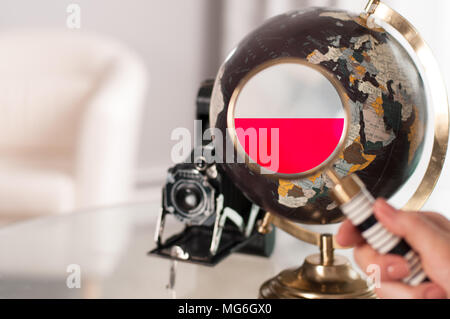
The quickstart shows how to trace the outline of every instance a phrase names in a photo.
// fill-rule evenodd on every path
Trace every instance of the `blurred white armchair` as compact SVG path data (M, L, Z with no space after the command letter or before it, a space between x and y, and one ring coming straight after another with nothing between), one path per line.
M139 59L126 48L113 41L77 32L31 31L0 32L0 218L21 218L31 216L69 212L81 208L120 203L129 198L133 180L141 114L143 108L147 84L147 78L145 68Z

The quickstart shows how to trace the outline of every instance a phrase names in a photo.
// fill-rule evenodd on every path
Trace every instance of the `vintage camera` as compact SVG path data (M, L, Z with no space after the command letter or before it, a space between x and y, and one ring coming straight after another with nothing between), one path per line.
M269 256L273 250L275 236L273 231L265 236L256 231L257 222L263 217L264 213L261 209L246 198L213 160L214 147L211 143L195 147L186 161L168 169L166 182L162 191L162 203L155 236L157 247L149 253L165 257L186 261L210 265L214 265L230 254L236 251L264 256ZM201 119L204 129L208 127L209 97L211 93L212 83L207 81L201 87L197 100L197 119ZM169 214L185 225L184 230L172 236L163 242L162 238L166 218Z
M155 236L157 247L151 253L166 257L205 264L214 265L233 252L238 251L265 256L269 256L273 249L274 233L267 235L261 235L256 230L257 221L261 219L264 213L258 206L250 202L233 184L215 163L211 163L203 157L194 158L195 149L193 150L190 158L184 163L178 164L168 170L167 179L162 191L162 205ZM166 216L170 214L185 225L184 230L163 242L162 238ZM205 148L213 147L211 145L201 146L200 154Z

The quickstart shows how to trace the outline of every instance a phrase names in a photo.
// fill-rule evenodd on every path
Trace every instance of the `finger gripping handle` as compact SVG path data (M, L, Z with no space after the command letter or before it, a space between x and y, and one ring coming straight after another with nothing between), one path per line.
M405 240L400 237L389 232L376 218L372 210L374 199L370 193L365 189L360 189L362 190L349 201L339 207L352 223L360 232L370 246L380 254L393 254L402 256L407 260L410 271L408 277L404 278L403 282L414 286L428 280L426 275L422 268L419 255L413 250Z

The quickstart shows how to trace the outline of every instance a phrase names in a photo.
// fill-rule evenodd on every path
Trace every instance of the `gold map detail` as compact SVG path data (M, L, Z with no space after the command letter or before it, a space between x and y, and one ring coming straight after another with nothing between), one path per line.
M381 96L378 96L375 101L371 104L376 113L379 117L383 117L384 113L383 106L382 108L383 101Z
M410 130L408 134L408 140L410 143L408 158L408 164L410 164L415 155L416 151L419 146L424 134L423 126L420 121L419 118L418 110L416 106L413 106L414 121L410 127Z
M294 184L291 182L287 180L279 179L279 182L278 193L280 196L285 197L287 196L289 191L294 187Z
M371 155L363 153L363 147L360 142L360 136L350 146L345 149L341 158L350 164L353 164L349 170L349 174L365 168L372 163L375 159L377 155Z

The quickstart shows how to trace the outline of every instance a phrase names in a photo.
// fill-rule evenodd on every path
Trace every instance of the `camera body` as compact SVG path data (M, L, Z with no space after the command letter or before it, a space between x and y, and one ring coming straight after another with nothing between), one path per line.
M246 250L248 253L266 255L269 250L264 246L265 242L257 239L262 236L256 230L257 221L264 215L259 207L249 201L220 170L216 164L210 162L202 155L196 158L194 154L204 154L206 149L211 148L212 144L193 149L190 157L183 163L178 164L168 169L167 179L162 191L162 205L156 232L155 240L158 247L150 253L166 257L205 264L213 265L236 250L243 249L252 242L253 246ZM184 231L171 237L163 242L162 237L165 220L169 214L185 225Z
M263 217L264 213L259 207L251 202L231 181L214 161L214 147L211 143L195 147L183 163L179 163L168 169L166 182L162 190L162 203L155 236L156 248L149 253L169 258L209 265L214 265L227 256L236 251L264 256L268 256L272 253L274 245L274 231L264 236L256 231L257 221ZM197 100L197 119L201 120L204 128L208 128L209 102L213 81L205 81L200 89ZM170 237L163 242L162 238L166 217L171 215L185 226L183 231Z

